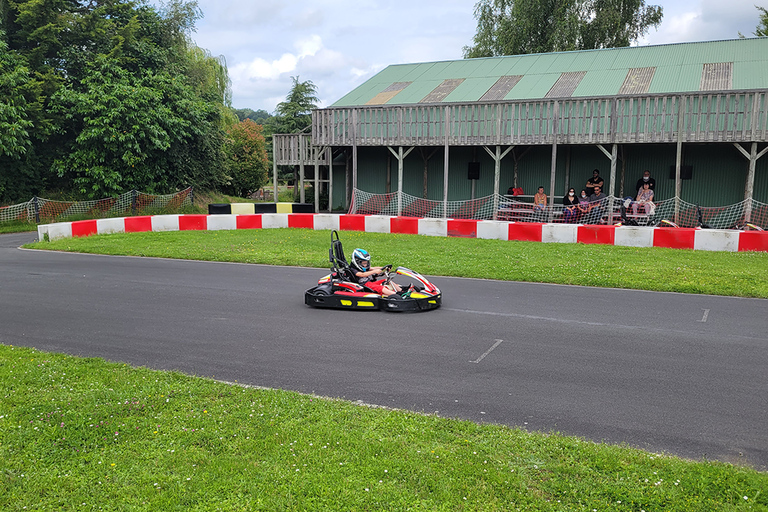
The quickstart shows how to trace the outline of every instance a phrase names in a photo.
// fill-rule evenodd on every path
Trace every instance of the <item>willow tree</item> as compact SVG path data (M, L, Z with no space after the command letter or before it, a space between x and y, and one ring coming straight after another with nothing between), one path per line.
M480 0L476 5L474 14L477 21L477 29L471 46L464 47L464 58L499 56L627 46L641 38L652 27L659 26L664 12L660 6L646 5L644 0Z

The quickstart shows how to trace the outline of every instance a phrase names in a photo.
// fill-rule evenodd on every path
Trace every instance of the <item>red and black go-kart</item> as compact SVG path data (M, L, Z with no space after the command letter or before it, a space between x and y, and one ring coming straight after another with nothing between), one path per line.
M331 274L325 276L318 281L318 285L306 291L304 303L312 307L367 310L402 311L419 311L435 309L441 306L441 291L422 275L404 267L398 267L393 270L391 265L384 267L382 278L389 284L396 275L406 276L416 281L406 286L401 286L402 292L387 296L378 293L364 285L357 282L354 271L345 259L341 242L335 229L331 234L331 247L329 253L331 268Z

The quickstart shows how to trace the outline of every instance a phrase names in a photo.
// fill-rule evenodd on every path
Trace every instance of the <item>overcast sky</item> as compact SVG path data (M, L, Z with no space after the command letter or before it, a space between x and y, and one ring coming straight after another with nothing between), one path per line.
M476 28L473 12L475 0L197 0L204 16L191 36L197 45L226 60L232 84L234 107L273 112L277 103L284 100L291 86L291 76L299 76L300 81L311 80L317 87L321 107L328 106L388 65L392 64L461 59L463 47L470 44ZM645 0L650 5L661 5L664 9L663 21L658 30L652 29L640 44L660 44L737 38L739 32L752 37L759 20L759 13L754 5L768 5L768 0Z

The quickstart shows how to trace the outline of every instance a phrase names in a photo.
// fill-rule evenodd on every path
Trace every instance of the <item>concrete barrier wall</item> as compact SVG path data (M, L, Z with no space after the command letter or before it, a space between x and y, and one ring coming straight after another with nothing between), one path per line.
M320 230L345 230L384 233L400 233L442 237L454 237L563 243L603 244L634 247L661 247L713 251L768 251L768 232L704 229L524 223L478 220L420 218L365 215L347 215L296 213L267 213L269 214L166 215L89 220L38 225L38 238L54 240L76 236L153 231L298 228Z

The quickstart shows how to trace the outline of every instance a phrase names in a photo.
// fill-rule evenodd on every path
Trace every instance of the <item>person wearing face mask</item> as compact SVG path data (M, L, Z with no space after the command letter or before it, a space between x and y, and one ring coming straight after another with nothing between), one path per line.
M580 193L578 200L578 209L579 217L581 217L588 212L590 208L589 201L589 196L584 188Z
M638 179L636 186L636 192L640 191L645 183L649 184L649 188L651 191L655 191L655 179L650 176L650 170L644 170L642 178Z
M563 207L564 205L563 213L564 221L567 223L575 223L579 212L578 207L579 203L579 199L576 195L574 188L570 188L566 194L563 199Z

